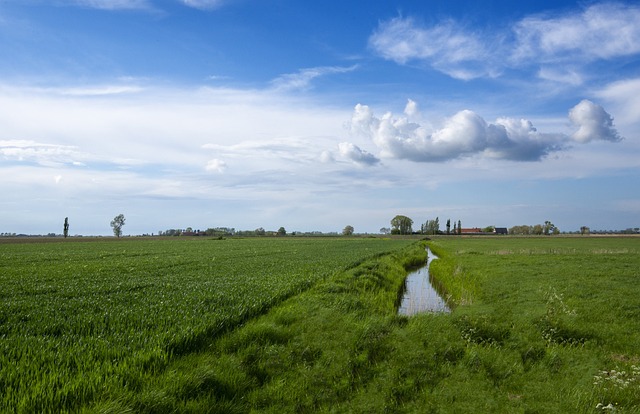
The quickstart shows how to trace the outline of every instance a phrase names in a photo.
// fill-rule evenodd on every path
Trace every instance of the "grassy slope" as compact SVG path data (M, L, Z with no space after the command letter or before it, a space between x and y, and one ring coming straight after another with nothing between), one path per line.
M640 239L489 238L485 239L442 238L430 243L433 250L442 257L432 266L459 305L451 315L424 315L408 318L395 315L392 305L403 277L405 264L421 260L421 247L417 245L403 253L364 263L282 303L272 311L215 341L209 350L182 358L144 387L140 393L105 401L92 409L116 412L129 408L139 412L489 412L505 413L590 412L604 411L600 407L613 404L619 412L640 412L640 286L638 282L640 263Z

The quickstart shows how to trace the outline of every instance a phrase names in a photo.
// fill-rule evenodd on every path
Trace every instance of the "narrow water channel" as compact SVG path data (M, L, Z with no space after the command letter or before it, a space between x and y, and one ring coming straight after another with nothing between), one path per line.
M403 296L397 313L408 316L423 312L451 312L450 308L431 282L432 279L429 274L429 268L432 261L439 258L427 248L427 260L426 265L409 274L405 281L405 288Z

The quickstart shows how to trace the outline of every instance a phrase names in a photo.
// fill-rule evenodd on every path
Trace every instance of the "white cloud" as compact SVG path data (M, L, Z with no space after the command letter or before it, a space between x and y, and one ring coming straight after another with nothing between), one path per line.
M583 143L599 140L616 142L622 139L613 124L613 118L600 106L588 100L583 100L569 111L569 118L573 124L579 128L572 136L575 141Z
M115 10L138 9L147 9L151 8L150 0L73 0L73 3L80 6L100 9L107 10Z
M387 22L382 22L369 39L369 45L378 54L384 58L402 64L417 60L426 62L436 69L445 73L452 77L465 80L493 74L488 61L490 54L487 41L475 33L467 31L455 21L448 20L431 27L424 27L417 23L414 19L397 17Z
M361 149L357 146L351 143L343 142L338 145L339 149L340 155L348 159L357 164L369 166L377 164L381 161L372 154L365 151Z
M414 101L410 99L408 99L407 103L404 110L404 114L408 116L406 117L413 118L419 116L420 112L419 111L418 104Z
M52 162L95 164L125 167L162 166L166 168L181 168L196 169L215 157L238 166L233 156L257 157L251 164L261 164L267 153L271 159L289 159L292 163L304 160L318 160L318 154L330 148L335 148L344 132L343 123L348 117L348 110L326 109L268 92L233 90L221 88L183 89L165 89L149 85L136 94L109 94L65 93L79 90L74 87L47 89L0 86L0 140L4 141L3 154L15 161L21 156L23 160L43 164L47 158ZM203 150L204 144L213 144L226 149L226 153L213 153ZM100 89L104 86L83 86L82 91Z
M632 124L640 122L638 115L640 112L640 78L634 78L617 81L605 86L604 88L596 92L596 96L600 97L613 105L616 115L616 119L619 123Z
M205 168L207 171L214 172L222 173L226 170L227 166L227 165L224 161L217 159L213 159L209 161L208 162Z
M76 165L74 166L85 165L81 160L87 160L87 155L79 152L77 148L73 146L50 144L41 143L29 140L0 140L0 158L10 161L34 163L45 166Z
M225 0L181 0L181 2L187 6L195 8L204 10L208 10L213 9L219 7L225 3Z
M332 152L328 150L325 150L321 152L320 157L320 161L325 164L332 163L336 160L335 159Z
M551 67L542 67L538 72L537 76L541 79L560 83L574 86L578 86L584 83L584 76L577 70L567 68L563 66L564 67L559 68Z
M311 82L316 78L328 75L352 72L358 68L357 64L349 67L341 67L337 66L325 67L319 67L302 69L296 73L282 75L271 82L273 88L280 91L301 90L306 90L311 86Z
M444 120L440 128L430 130L418 123L409 121L407 117L395 117L389 112L380 117L376 117L368 106L359 104L354 109L350 127L352 133L368 136L380 150L383 157L409 160L419 162L437 162L475 155L488 158L516 161L538 161L553 152L566 149L570 139L565 133L540 133L527 119L499 118L493 123L488 123L480 116L471 110L463 110ZM572 138L577 142L584 143L594 140L616 141L620 139L612 123L612 118L603 108L588 101L583 101L570 110L570 118L579 128ZM409 107L411 113L415 103L410 100Z
M593 5L578 13L574 13L559 17L536 16L526 18L514 25L514 31L517 38L517 43L513 56L520 64L524 60L533 59L537 61L556 61L571 62L577 59L588 61L599 59L608 59L640 53L640 7L636 5L627 5L619 3L604 3Z
M530 16L491 31L472 31L458 21L447 19L433 25L424 25L411 18L397 17L385 22L381 22L369 39L369 45L377 55L402 65L418 61L455 79L468 80L480 77L497 77L511 68L528 69L533 68L541 79L577 86L584 82L586 65L595 61L637 55L640 51L640 6L620 3L602 3L590 6L559 17L543 15Z
M77 87L52 89L53 92L57 92L62 95L73 96L96 96L111 95L130 94L142 92L143 90L142 86L132 85L94 85L96 86L84 87Z

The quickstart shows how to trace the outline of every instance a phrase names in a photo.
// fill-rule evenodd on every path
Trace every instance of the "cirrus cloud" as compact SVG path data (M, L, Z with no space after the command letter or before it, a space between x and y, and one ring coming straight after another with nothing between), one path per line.
M615 3L594 4L580 12L558 17L554 16L537 16L525 18L514 25L513 30L517 38L514 56L517 60L534 59L540 61L573 61L577 59L587 61L633 55L640 52L640 27L637 23L640 19L640 7Z
M224 0L182 0L181 2L185 5L191 7L203 10L208 10L216 8L220 6L224 3Z
M295 73L282 75L273 80L271 83L274 89L279 91L302 90L306 90L311 86L311 82L316 78L328 75L352 72L358 68L357 64L349 67L330 66L332 67L318 67L302 69Z
M466 80L486 75L492 72L486 64L489 55L488 44L475 34L468 32L454 21L449 20L431 27L420 26L414 19L397 17L387 22L381 23L377 31L373 33L369 39L369 45L378 54L384 58L402 64L417 60L428 62L434 68L454 78Z
M411 17L398 17L382 22L369 38L369 46L380 57L403 65L413 62L420 62L455 79L468 80L481 77L497 77L511 68L530 69L540 78L574 86L581 84L586 76L583 71L590 62L640 54L640 6L620 3L600 3L561 16L538 14L505 24L503 29L484 30L480 29L469 30L465 24L452 19L447 19L432 25L423 24Z

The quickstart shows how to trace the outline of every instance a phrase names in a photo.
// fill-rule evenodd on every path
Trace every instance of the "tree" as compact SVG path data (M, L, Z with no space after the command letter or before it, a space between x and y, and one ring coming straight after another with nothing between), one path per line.
M354 230L353 226L349 225L348 225L343 229L342 234L345 236L349 236L353 235L354 231Z
M380 228L379 232L382 234L387 235L391 233L391 229L389 228L384 227Z
M421 233L424 234L430 234L434 235L440 233L439 224L439 219L437 216L435 220L428 220L423 224L421 226Z
M552 232L554 231L555 227L552 222L548 221L545 221L543 228L543 233L544 235L548 235Z
M462 231L461 225L461 221L459 219L458 221L458 225L457 232L458 230L458 235L461 235Z
M280 227L277 232L277 235L280 236L285 236L287 234L285 229L284 227Z
M590 232L590 228L586 226L582 226L580 229L580 233L583 235L591 233Z
M265 229L261 227L258 227L254 232L256 236L264 236L266 233Z
M119 238L122 234L122 228L125 224L125 218L123 214L119 214L112 220L110 224L113 230L114 235Z
M450 219L447 219L446 226L446 234L449 235L450 233L451 226ZM454 222L454 226L455 228L455 224Z
M65 217L63 232L64 238L66 238L68 237L69 227L68 217Z
M392 234L412 234L412 228L413 220L408 217L401 215L396 215L391 221L392 230L391 231Z

